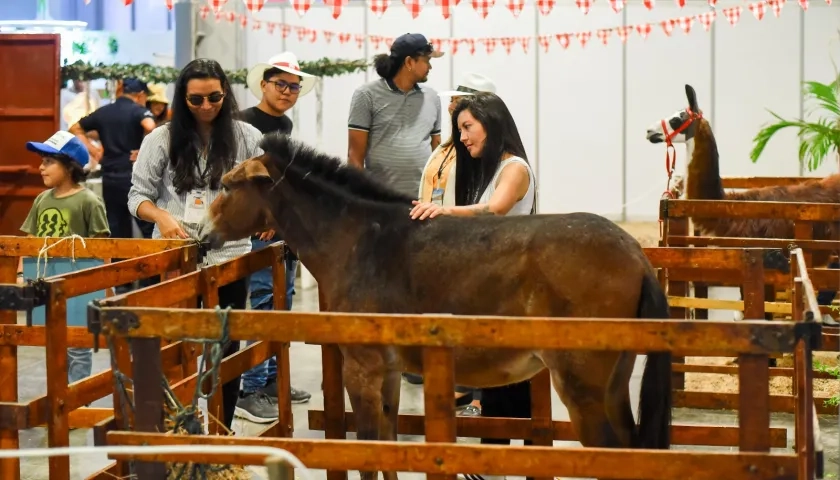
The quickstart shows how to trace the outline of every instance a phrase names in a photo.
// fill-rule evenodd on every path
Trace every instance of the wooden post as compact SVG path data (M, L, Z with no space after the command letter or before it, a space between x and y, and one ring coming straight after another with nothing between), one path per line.
M424 347L423 352L423 360L425 431L425 439L427 443L434 442L456 443L456 433L455 414L453 406L453 394L455 387L454 362L454 354L452 349L447 347ZM455 480L455 475L430 474L426 477L430 480ZM464 472L468 473L487 473L485 472Z
M14 381L6 381L0 391L0 402L18 402L18 375L17 346L13 345L0 346L0 374L3 378L14 379ZM0 283L12 284L16 283L16 273L18 262L18 257L0 257ZM20 480L20 460L12 458L13 459L0 459L0 478L12 480ZM11 430L0 430L0 449L7 450L15 450L19 448L19 432ZM17 323L17 315L15 311L0 309L0 325L13 325Z
M132 338L131 345L134 367L133 371L135 410L135 431L142 432L163 432L163 420L164 398L163 391L160 385L163 377L160 352L161 340L158 336L154 338ZM166 477L166 464L157 462L138 462L134 463L137 480L160 480Z
M345 401L343 377L343 358L338 345L322 345L322 368L325 426L325 439L346 439L347 427L346 422ZM327 470L327 480L347 480L347 471L335 471ZM330 309L319 286L319 311L324 312Z
M48 444L50 448L69 447L69 426L65 404L68 386L67 369L67 309L66 298L63 291L64 279L57 279L48 281L48 297L45 309L46 343L47 402L50 413L48 417L47 428ZM51 479L62 480L70 480L70 462L68 456L56 456L49 459L49 474Z
M275 354L277 367L276 378L278 390L278 419L276 436L285 437L291 437L294 430L294 424L291 406L290 355L290 343L271 342L268 349ZM289 248L282 242L278 242L269 247L275 255L272 267L273 291L273 309L281 311L286 310L288 302L286 284L287 273L286 266L286 257Z
M202 308L207 309L212 309L219 304L218 279L219 270L217 265L202 268L201 275L201 284ZM219 380L219 386L211 397L207 399L208 419L208 432L212 435L217 435L227 427L222 425L224 421L223 392L221 380ZM213 366L210 358L208 358L209 351L204 351L202 362L204 362L206 371ZM199 387L205 395L209 393L212 384L205 383ZM208 379L210 383L214 379Z

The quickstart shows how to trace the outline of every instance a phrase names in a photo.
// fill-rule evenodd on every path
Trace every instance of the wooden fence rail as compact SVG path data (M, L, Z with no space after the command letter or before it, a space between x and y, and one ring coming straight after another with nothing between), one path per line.
M109 395L113 378L110 368L68 385L67 376L66 351L68 347L90 348L104 346L104 342L96 345L85 327L68 327L67 302L71 298L109 289L115 286L171 272L195 269L198 251L192 242L161 240L31 238L0 236L0 376L16 380L4 383L0 393L0 449L19 449L18 431L46 425L48 445L54 447L69 446L69 429L73 427L90 428L114 413L111 409L83 408L87 404ZM29 285L16 285L16 272L20 257L40 257L46 251L49 255L42 262L71 259L98 259L125 258L125 260L40 279ZM46 394L25 402L20 402L18 396L18 367L17 350L19 346L46 347ZM165 345L160 353L167 371L171 375L182 374L183 363L179 345ZM17 325L17 311L40 306L45 308L45 326ZM70 465L67 457L54 457L49 460L50 479L70 479ZM3 458L0 462L0 479L18 480L21 475L19 460Z
M299 341L320 344L386 344L424 347L425 429L429 443L318 441L294 439L249 439L214 436L182 436L151 433L109 432L108 444L138 445L193 443L278 446L298 455L308 467L338 471L352 469L379 469L451 475L458 473L513 474L543 477L562 476L612 478L642 477L651 479L680 478L796 478L796 471L814 451L801 448L798 454L770 454L771 440L767 359L770 354L792 352L801 344L801 354L807 356L820 337L820 325L814 322L707 322L625 319L486 317L244 311L233 311L227 317L227 333L232 340L259 339L272 342ZM738 356L743 393L740 397L738 454L727 453L527 447L473 446L453 445L456 423L451 403L454 380L452 366L453 350L460 347L525 348L531 349L661 351ZM103 307L94 313L100 325L115 334L131 338L208 339L220 338L223 326L215 311L203 309L178 309ZM133 455L133 459L151 461L262 463L260 457L180 455L155 456ZM813 422L813 409L795 412L805 424ZM801 388L810 388L810 373L803 371ZM283 323L283 329L271 327ZM135 362L150 360L135 358Z
M285 278L286 244L279 242L268 247L217 265L208 266L158 284L103 300L88 312L95 313L98 309L147 307L164 308L164 311L179 312L168 307L189 303L195 308L199 299L206 305L218 304L218 289L265 268L272 268L275 309L284 309L286 301ZM160 389L161 375L165 374L161 365L159 350L160 338L126 338L111 335L120 372L144 384L144 388L138 388L129 399L135 406L146 405L145 409L138 408L133 416L127 411L128 418L122 418L121 409L116 408L113 417L104 422L95 439L97 445L106 444L110 430L132 428L138 431L156 432L163 431L162 423L164 398ZM260 434L290 436L293 430L290 394L289 343L257 342L227 357L222 362L218 373L222 385L276 354L277 366L279 418ZM170 390L182 405L191 405L199 374L194 369L176 382L170 382ZM128 464L119 460L87 478L112 480L116 476L130 475ZM209 412L213 418L222 418L222 393L220 388L208 401ZM109 326L101 323L97 314L88 318L88 329L95 332L97 336L109 336ZM197 345L186 338L181 340L190 346L190 357L193 366L200 353ZM140 464L136 474L153 474L159 470L159 465ZM218 433L223 427L212 420L208 425L211 433ZM209 393L209 383L201 386L204 393ZM113 385L114 395L118 399L118 385Z

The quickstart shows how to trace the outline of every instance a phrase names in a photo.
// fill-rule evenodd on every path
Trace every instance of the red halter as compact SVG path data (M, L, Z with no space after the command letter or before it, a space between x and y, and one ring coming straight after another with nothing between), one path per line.
M679 127L668 134L668 123L665 119L661 120L661 125L664 136L665 134L666 152L665 162L666 172L668 177L666 186L666 190L662 193L662 198L674 198L670 190L670 185L675 168L676 158L675 148L671 140L676 136L681 133L686 129L697 119L702 118L702 112L693 112L688 106L685 110L689 116Z

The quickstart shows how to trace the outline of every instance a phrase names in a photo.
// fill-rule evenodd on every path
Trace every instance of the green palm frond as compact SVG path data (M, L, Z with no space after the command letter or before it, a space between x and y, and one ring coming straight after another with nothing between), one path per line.
M775 118L776 122L766 126L757 133L753 140L754 145L749 157L755 164L771 139L778 131L790 128L796 128L800 140L799 151L799 161L803 164L807 164L808 169L812 171L819 167L825 158L831 154L840 152L840 75L832 83L826 84L814 81L804 82L804 94L810 103L809 113L821 113L821 117L815 120L807 121L801 119L793 120L788 120L769 110L770 114Z

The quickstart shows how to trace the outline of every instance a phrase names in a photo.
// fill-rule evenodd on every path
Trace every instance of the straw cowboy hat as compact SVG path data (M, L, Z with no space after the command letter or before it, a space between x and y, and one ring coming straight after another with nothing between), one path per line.
M170 103L165 93L165 85L161 84L148 84L148 88L150 92L147 98L147 102L154 102L166 104Z
M446 91L439 93L439 96L459 96L472 95L478 92L484 92L495 93L496 87L492 80L482 75L473 73L467 73L458 85L455 90Z
M285 72L300 76L301 78L301 89L298 96L304 96L313 88L317 77L301 71L297 58L292 52L284 52L270 58L268 62L255 64L248 73L246 81L248 87L252 94L259 99L262 99L261 83L265 71L272 68L276 68Z

